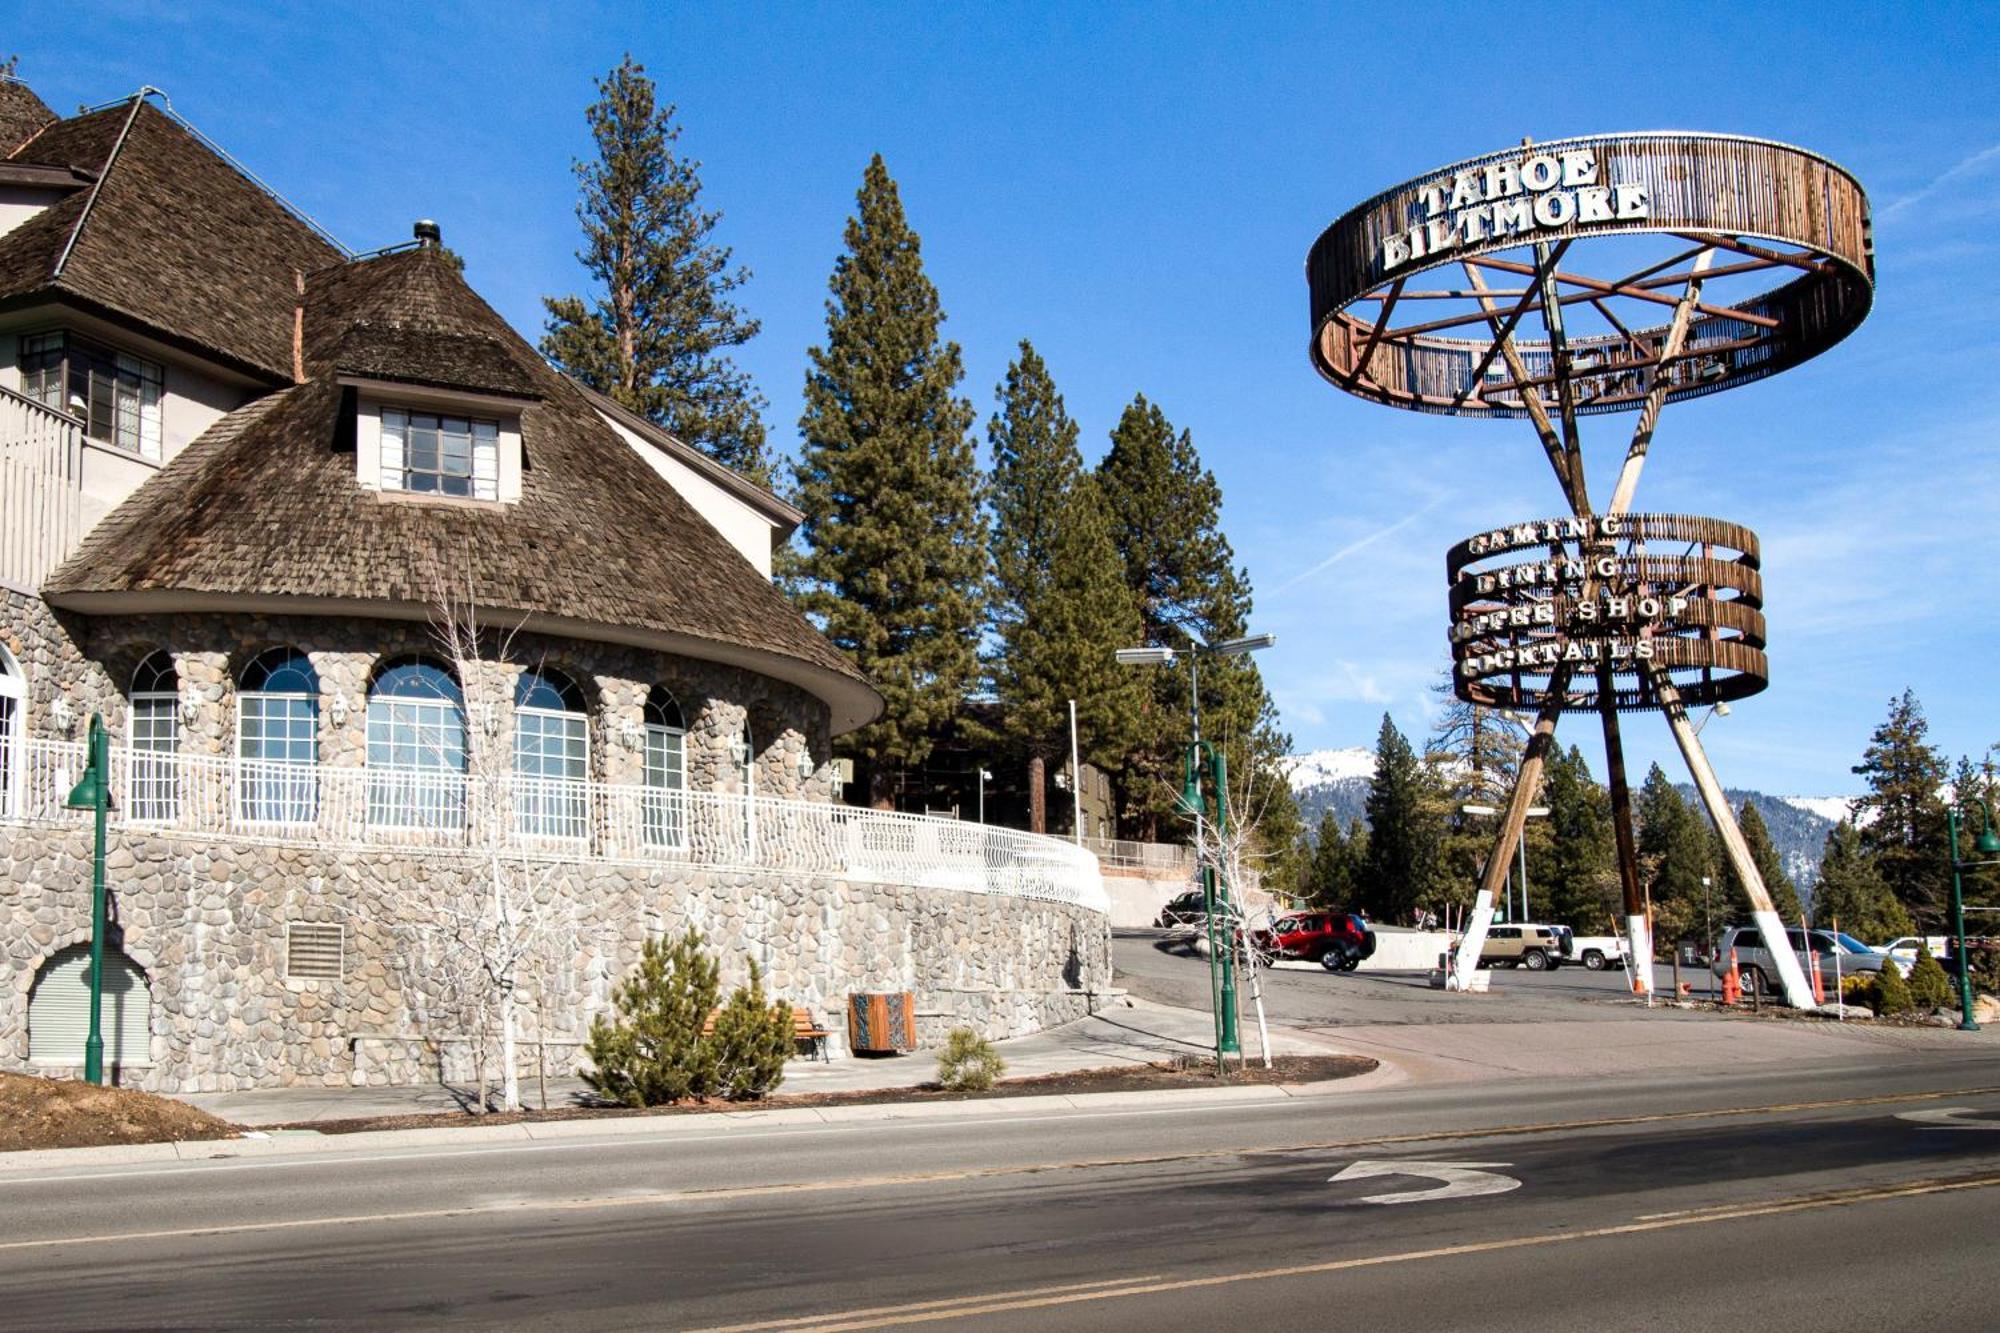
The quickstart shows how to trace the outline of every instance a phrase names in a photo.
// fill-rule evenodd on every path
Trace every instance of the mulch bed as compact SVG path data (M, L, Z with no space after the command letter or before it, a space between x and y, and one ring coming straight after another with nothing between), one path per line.
M1379 1062L1366 1056L1275 1056L1270 1070L1253 1060L1246 1070L1217 1079L1211 1062L1179 1061L1005 1079L986 1092L948 1092L933 1083L910 1088L774 1095L757 1101L695 1103L639 1109L617 1106L553 1106L547 1111L418 1114L304 1122L272 1128L310 1130L328 1134L407 1129L640 1116L682 1116L784 1108L964 1101L1012 1097L1199 1088L1243 1084L1287 1084L1347 1078L1374 1071Z
M0 1152L230 1138L240 1133L239 1127L179 1101L134 1090L0 1072Z

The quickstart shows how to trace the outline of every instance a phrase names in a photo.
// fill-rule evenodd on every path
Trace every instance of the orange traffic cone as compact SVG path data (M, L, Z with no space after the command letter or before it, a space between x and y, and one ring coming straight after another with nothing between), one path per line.
M1736 950L1731 948L1729 967L1723 977L1723 1003L1732 1007L1740 1003L1742 991L1739 967Z
M1825 997L1822 971L1820 965L1818 952L1811 952L1811 981L1815 1004L1822 1005L1826 1002Z

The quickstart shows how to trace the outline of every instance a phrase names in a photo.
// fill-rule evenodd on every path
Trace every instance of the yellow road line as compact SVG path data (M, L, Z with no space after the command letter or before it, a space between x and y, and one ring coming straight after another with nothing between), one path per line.
M1161 1274L1150 1274L1117 1279L1024 1289L847 1311L836 1317L845 1318L898 1314L928 1310L944 1310L948 1307L988 1303L997 1300L1088 1291L1155 1283L1164 1280ZM763 1330L791 1330L809 1326L829 1316L815 1315L731 1325L708 1329L704 1333L756 1333Z
M1955 1180L1931 1180L1835 1195L1813 1196L1741 1206L1726 1212L1616 1225L1556 1234L1540 1234L1350 1259L1145 1283L1083 1293L1056 1289L1025 1297L1012 1293L980 1303L964 1302L952 1308L879 1317L871 1311L834 1312L790 1325L798 1333L837 1333L1142 1296L1259 1281L1314 1275L1469 1255L1548 1246L1680 1228L1710 1222L1746 1219L2000 1185L2000 1174Z
M430 1220L527 1211L571 1211L697 1203L799 1193L853 1190L1111 1168L1239 1158L1279 1157L1424 1142L1527 1136L1647 1124L1981 1096L2000 1093L2000 1085L1933 1092L1894 1093L1818 1101L1661 1113L1476 1129L1438 1131L1257 1148L1226 1148L1170 1153L810 1181L638 1193L565 1200L517 1200L494 1204L267 1221L0 1242L0 1252L44 1248L372 1223Z

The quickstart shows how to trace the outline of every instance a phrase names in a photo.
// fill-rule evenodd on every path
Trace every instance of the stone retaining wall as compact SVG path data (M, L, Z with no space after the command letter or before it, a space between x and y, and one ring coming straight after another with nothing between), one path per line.
M121 1082L156 1091L214 1091L294 1084L389 1084L471 1076L475 1022L442 988L433 941L410 934L410 922L442 920L455 908L475 908L493 867L475 857L332 851L281 845L214 843L122 832L113 835L108 863L114 901L113 941L147 974L151 992L152 1066L120 1071ZM725 988L743 980L753 959L773 996L810 1007L840 1032L849 991L912 990L924 1045L962 1024L997 1039L1086 1016L1110 984L1109 926L1104 914L1059 904L838 880L677 868L510 861L501 868L514 892L574 907L578 946L554 959L520 1006L523 1072L531 1072L545 1014L553 1070L566 1073L593 1016L609 1011L613 986L634 965L644 938L694 927L721 961ZM28 1070L28 1001L36 971L51 954L88 937L89 842L85 830L16 827L0 831L0 974L0 1068ZM294 921L340 924L344 957L337 981L287 977L287 926Z

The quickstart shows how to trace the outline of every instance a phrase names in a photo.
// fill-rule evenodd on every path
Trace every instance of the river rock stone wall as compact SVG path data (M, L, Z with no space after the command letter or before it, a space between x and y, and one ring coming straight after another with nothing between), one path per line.
M145 973L150 991L151 1063L114 1072L126 1084L159 1091L206 1091L289 1085L382 1085L467 1077L492 1056L495 1022L453 987L440 924L479 910L495 872L551 926L519 1006L523 1074L545 1053L551 1074L574 1069L582 1039L649 937L696 928L722 963L725 986L743 980L754 959L772 996L808 1006L841 1037L849 992L914 991L922 1043L935 1044L955 1025L1003 1039L1087 1015L1110 984L1109 924L1104 914L1065 905L821 876L721 871L687 865L483 858L473 854L320 848L308 842L238 842L118 827L109 848L114 943ZM226 757L236 746L236 679L259 651L284 644L307 653L320 679L319 762L331 770L365 765L368 680L384 661L409 652L438 656L429 627L409 622L242 615L72 618L11 590L0 590L0 640L28 682L25 735L38 740L80 740L90 711L102 711L116 746L125 736L125 684L149 652L171 653L184 703L181 745L186 753ZM644 748L634 742L650 689L664 685L684 712L688 789L827 801L833 796L826 709L802 690L746 671L642 650L518 634L461 671L475 747L510 754L513 688L521 669L545 664L573 676L588 698L591 779L615 784L639 782ZM89 846L83 815L53 823L0 823L0 1067L29 1069L28 1004L38 971L55 952L89 938ZM340 927L337 976L294 976L288 934L297 923Z
M110 938L146 975L151 993L152 1066L119 1071L121 1082L158 1091L207 1091L288 1085L385 1085L473 1075L477 1017L448 991L436 944L409 929L478 908L492 866L473 858L211 842L116 832L108 856L114 923ZM754 959L772 995L805 1006L843 1032L847 994L856 991L914 991L924 1045L962 1024L998 1040L1088 1015L1110 983L1108 917L1060 904L815 877L553 862L511 865L513 890L574 916L574 947L556 946L544 967L524 968L521 1069L532 1074L544 1034L552 1074L572 1071L592 1017L609 1011L613 986L633 967L645 938L696 928L722 964L725 987L744 980ZM89 839L78 827L10 827L0 833L0 905L7 986L0 986L0 1067L28 1070L28 1006L35 973L54 952L89 936ZM338 925L342 939L338 977L312 980L289 975L288 928L298 922Z

